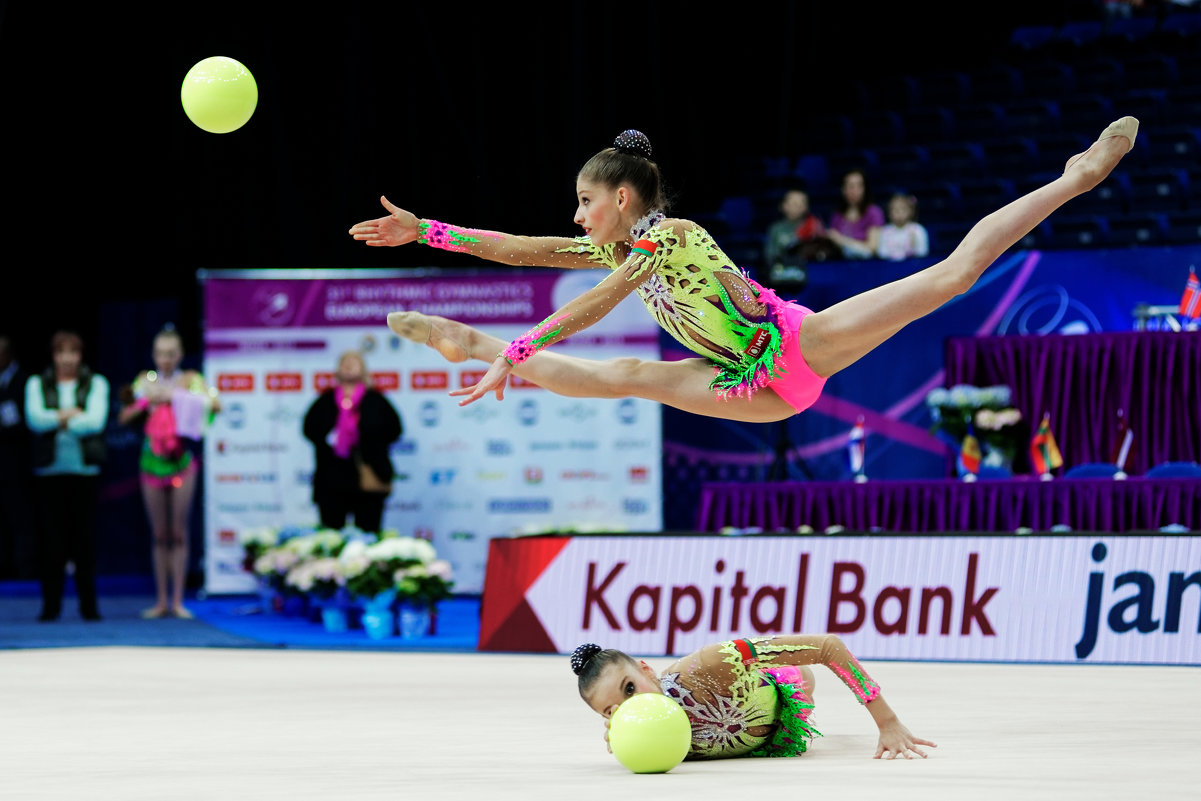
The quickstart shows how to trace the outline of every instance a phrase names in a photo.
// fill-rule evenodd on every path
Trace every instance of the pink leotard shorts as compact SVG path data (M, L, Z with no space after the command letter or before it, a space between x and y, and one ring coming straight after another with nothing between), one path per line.
M779 372L779 376L766 384L799 413L813 405L820 395L826 381L812 370L804 358L799 343L799 331L804 317L811 314L812 310L792 301L783 301L773 296L762 298L774 306L781 337L781 350L776 362Z

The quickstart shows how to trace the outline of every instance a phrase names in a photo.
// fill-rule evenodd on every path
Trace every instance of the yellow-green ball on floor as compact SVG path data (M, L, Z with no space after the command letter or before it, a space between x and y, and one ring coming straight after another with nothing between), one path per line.
M656 693L640 693L629 698L620 704L611 717L609 727L609 743L614 755L622 765L634 773L665 773L677 766L687 755L691 741L691 728L684 710L672 698Z
M254 77L243 64L231 57L215 56L200 61L191 68L185 77L181 91L181 101L188 118L200 128L211 133L227 133L246 125L257 107L258 91Z

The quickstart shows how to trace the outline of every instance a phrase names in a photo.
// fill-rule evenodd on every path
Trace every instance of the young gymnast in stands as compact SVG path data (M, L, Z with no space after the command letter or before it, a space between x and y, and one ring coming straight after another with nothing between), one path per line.
M814 737L822 735L812 724L814 680L810 665L823 665L830 669L865 707L880 731L874 758L927 757L921 746L937 747L934 742L912 735L882 696L880 688L835 634L755 637L712 644L674 662L658 676L645 661L637 661L624 652L588 643L577 647L571 657L572 670L578 677L579 693L586 703L605 718L607 744L610 717L622 702L639 693L663 693L681 705L689 719L692 735L688 758L705 759L750 756L800 756Z
M663 185L646 135L629 130L586 162L577 176L575 221L585 234L577 238L518 236L422 219L380 197L389 215L353 225L349 235L370 246L396 246L417 242L506 264L568 268L607 268L611 274L511 343L456 321L411 311L389 313L388 325L397 334L435 348L452 363L475 359L491 364L478 384L450 391L464 406L492 393L501 401L511 373L563 396L603 398L640 397L699 415L749 422L778 422L813 405L828 377L849 366L910 323L969 289L989 265L1063 204L1100 184L1133 146L1139 123L1134 117L1124 117L1110 124L1085 152L1070 157L1061 176L981 219L946 259L906 277L816 311L778 297L732 262L703 228L689 220L666 215ZM671 362L620 358L600 362L566 355L547 349L595 323L635 291L660 325L698 357Z

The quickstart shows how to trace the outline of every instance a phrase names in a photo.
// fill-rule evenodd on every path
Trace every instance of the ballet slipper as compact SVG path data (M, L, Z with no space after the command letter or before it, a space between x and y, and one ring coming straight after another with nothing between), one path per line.
M1108 125L1094 143L1085 151L1072 157L1065 165L1064 171L1065 175L1071 167L1081 158L1089 152L1099 143L1107 139L1117 137L1124 137L1130 142L1123 155L1133 149L1137 134L1139 125L1138 119L1132 116L1124 116Z
M194 619L194 615L184 606L179 606L172 609L171 613L175 618L189 620Z
M145 619L160 619L165 617L169 614L166 608L157 606L145 610L141 613L141 617Z
M450 362L463 362L470 358L470 349L442 331L430 316L414 311L391 312L387 316L388 327L396 334L415 343L427 345L435 349Z

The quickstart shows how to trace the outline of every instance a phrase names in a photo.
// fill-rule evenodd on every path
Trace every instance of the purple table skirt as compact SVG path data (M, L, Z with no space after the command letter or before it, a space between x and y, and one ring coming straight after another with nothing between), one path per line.
M1156 530L1174 524L1201 531L1201 480L1184 478L1153 479L1133 477L1124 480L1075 478L1046 481L1020 479L984 480L968 483L955 479L905 480L877 480L864 483L840 482L712 483L703 485L697 527L700 531L719 531L727 527L793 532L805 524L818 532L835 525L854 531L923 532L952 531L988 531L1011 532L1023 527L1042 532L1065 525L1074 530L1116 532Z

